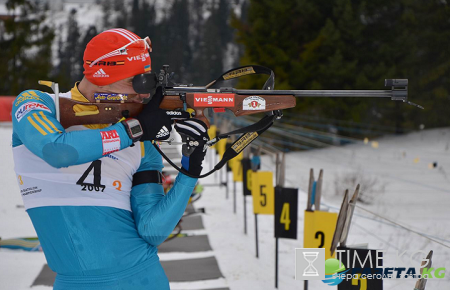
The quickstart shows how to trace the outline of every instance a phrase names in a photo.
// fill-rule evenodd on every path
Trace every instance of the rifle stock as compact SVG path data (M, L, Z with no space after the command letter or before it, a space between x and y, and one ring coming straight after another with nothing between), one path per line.
M127 102L129 103L93 103L81 102L66 98L59 98L60 122L63 127L66 128L76 125L101 124L108 124L117 122L124 117L124 114L128 114L128 116L135 116L141 112L143 108L143 104ZM76 105L89 106L84 108L87 109L81 113L77 113L73 110Z
M117 123L123 117L134 117L142 111L144 105L136 103L114 103L110 102L104 103L92 103L80 102L66 98L60 98L60 107L61 123L64 128L76 125L99 124ZM296 98L292 95L264 95L258 96L265 100L265 108L261 109L252 109L244 108L244 100L250 95L244 95L234 94L234 102L232 106L227 106L226 109L230 110L236 117L247 115L277 110L292 108L296 106ZM204 114L204 110L208 108L223 108L217 107L212 104L196 105L195 97L196 93L186 93L186 102L187 108L193 109L195 113L195 118L202 120L209 128L209 121ZM184 105L179 95L165 95L160 105L160 109L171 110L183 109ZM75 105L92 106L97 107L90 107L89 110L82 113L75 113L73 108ZM220 97L221 93L213 93L212 95Z
M247 110L244 107L244 100L250 96L244 95L234 94L234 105L226 108L233 113L236 117L247 115L283 109L292 108L296 106L296 98L292 95L271 95L261 96L265 101L265 109L257 109ZM209 121L204 114L204 110L208 108L222 108L220 107L213 107L213 105L196 105L195 97L196 93L188 93L186 96L186 102L187 108L192 108L195 112L195 118L204 121L209 129ZM163 98L160 108L168 110L183 109L183 102L178 95L168 95ZM213 93L214 96L220 96L220 93Z
M422 109L423 107L408 101L408 79L386 79L384 85L391 88L387 90L274 90L274 74L272 70L262 66L252 65L231 69L206 86L202 87L196 87L171 83L167 65L165 65L158 76L154 74L145 74L139 75L133 79L133 87L137 93L151 93L159 86L163 88L164 96L159 108L170 110L185 109L189 108L194 110L196 118L202 120L209 126L209 122L204 113L205 108L213 108L217 112L227 109L233 112L236 117L247 115L291 108L296 106L296 98L301 97L365 97L388 98L395 101L401 101ZM60 113L60 121L64 128L76 125L117 123L121 118L136 117L142 110L144 105L125 101L119 102L107 102L85 103L65 98L57 98L60 102L57 117ZM269 76L262 90L242 90L229 87L221 87L217 89L212 89L212 85L217 86L223 81L251 74L265 74ZM43 82L44 85L51 86L57 96L58 87L56 83L56 92L52 82ZM75 105L89 106L82 109L77 108L80 113L75 113Z

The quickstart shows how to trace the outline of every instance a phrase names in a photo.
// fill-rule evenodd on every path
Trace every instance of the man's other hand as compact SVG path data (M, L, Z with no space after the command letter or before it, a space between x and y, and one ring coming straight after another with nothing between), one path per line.
M207 128L206 124L202 121L197 119L191 119L187 120L179 121L175 124L175 128L181 136L184 143L182 147L182 167L191 174L197 176L201 174L202 168L202 163L204 159L206 152L207 147L204 145L209 141L209 137L207 132Z

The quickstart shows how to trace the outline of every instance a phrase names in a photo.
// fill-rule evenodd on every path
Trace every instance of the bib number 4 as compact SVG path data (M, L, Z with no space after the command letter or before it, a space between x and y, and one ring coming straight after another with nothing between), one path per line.
M99 191L103 192L106 186L101 184L101 165L102 161L100 160L96 160L91 163L87 169L76 183L78 185L82 186L82 191ZM86 183L84 182L85 180L92 170L93 170L93 176L94 174L93 183Z

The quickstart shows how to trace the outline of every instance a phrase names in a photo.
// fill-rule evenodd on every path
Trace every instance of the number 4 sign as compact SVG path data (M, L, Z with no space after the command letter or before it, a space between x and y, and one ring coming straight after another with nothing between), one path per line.
M275 192L275 237L280 238L297 239L297 230L298 208L298 189L294 188L288 188L276 187Z

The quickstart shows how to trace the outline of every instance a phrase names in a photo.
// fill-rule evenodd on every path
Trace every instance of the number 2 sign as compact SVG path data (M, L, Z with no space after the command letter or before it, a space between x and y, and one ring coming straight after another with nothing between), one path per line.
M304 248L325 248L325 260L333 257L330 251L332 240L337 220L337 213L328 212L320 211L305 211L304 224Z

